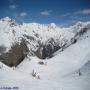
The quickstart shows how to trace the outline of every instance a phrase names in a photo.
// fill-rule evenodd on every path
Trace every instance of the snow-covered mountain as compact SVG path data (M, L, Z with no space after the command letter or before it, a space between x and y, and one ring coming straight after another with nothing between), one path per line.
M81 69L83 71L82 67L89 61L90 61L90 47L89 49L90 43L90 22L78 22L74 25L67 28L58 26L53 23L49 24L29 23L18 24L16 21L7 17L0 20L0 69L0 85L3 86L7 86L7 87L11 85L11 89L12 88L16 86L21 90L90 90L89 84L90 82L89 74L85 74L85 76L83 76L79 77L77 71ZM83 73L86 73L84 69ZM11 66L12 67L9 67L7 66ZM13 67L13 66L15 66L17 67ZM85 82L88 81L87 83Z
M53 55L57 50L62 51L67 47L76 42L77 42L77 41L84 33L85 32L90 28L90 22L79 22L74 25L69 27L70 28L66 28L58 26L53 23L48 24L46 25L47 24L31 23L27 23L19 24L14 21L16 20L11 19L8 17L1 19L0 22L0 46L1 52L0 50L2 57L1 55L1 59L5 61L3 57L2 52L3 54L4 52L4 56L8 57L11 55L9 54L10 55L5 54L6 53L16 46L18 42L19 46L20 45L24 42L26 43L23 45L24 48L25 44L26 44L27 47L25 47L26 49L29 48L24 53L28 53L26 52L29 51L29 55L33 55L37 56L42 59L49 58L53 56Z

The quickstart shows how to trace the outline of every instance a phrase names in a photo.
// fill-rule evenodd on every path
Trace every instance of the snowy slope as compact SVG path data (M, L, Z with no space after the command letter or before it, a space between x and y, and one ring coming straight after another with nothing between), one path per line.
M14 78L12 79L11 77L11 79L7 77L6 76L11 74L12 72L10 71L13 71L9 69L9 71L8 68L6 68L6 70L2 70L3 72L7 71L7 69L9 72L9 73L3 75L1 72L0 75L2 75L5 77L1 79L0 80L0 86L3 87L9 87L13 88L14 87L18 87L19 89L20 90L27 90L25 89L30 90L63 90L61 89L66 90L88 90L90 89L89 85L90 81L90 76L89 78L90 74L90 69L89 67L90 63L88 63L81 69L82 73L82 76L78 76L78 73L77 72L71 75L68 75L68 76L61 79L58 79L61 81L53 80L54 81L48 80L38 80L34 78L33 79L29 73L29 76L25 76L27 77L22 79L23 78L20 78L16 79L16 78L12 76ZM21 74L20 77L22 76ZM14 71L15 73L15 70ZM19 75L18 76L19 78Z
M10 79L14 79L25 78L24 75L20 74L22 73L16 72L14 70L0 62L0 72L1 76L0 74L0 80L5 80L7 77L8 81ZM12 76L12 77L11 78L11 76Z

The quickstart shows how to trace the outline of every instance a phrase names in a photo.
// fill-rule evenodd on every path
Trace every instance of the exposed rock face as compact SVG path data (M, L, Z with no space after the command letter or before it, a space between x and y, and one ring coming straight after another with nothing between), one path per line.
M12 67L12 66L16 66L21 62L22 62L27 55L28 51L28 48L25 41L24 40L23 38L20 44L16 43L13 45L9 51L0 55L0 60L5 64Z
M52 54L55 52L60 49L60 48L59 44L55 42L53 38L49 39L46 43L47 44L41 44L37 50L35 54L37 54L35 55L41 59L43 59L52 57Z
M6 47L2 46L0 46L0 54L5 52L6 51Z

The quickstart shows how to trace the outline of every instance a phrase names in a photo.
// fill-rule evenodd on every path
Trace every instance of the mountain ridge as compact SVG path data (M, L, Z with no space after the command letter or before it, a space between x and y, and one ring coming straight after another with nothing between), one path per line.
M37 56L37 57L42 59L49 58L53 57L54 53L59 50L59 52L63 51L66 48L71 45L75 43L79 40L79 38L83 36L83 34L87 32L90 27L90 22L78 22L74 25L67 28L57 26L55 23L45 24L31 23L27 23L19 24L14 21L16 20L11 19L8 17L1 19L0 22L0 42L1 40L0 44L1 50L2 48L6 48L6 50L4 49L4 50L1 54L0 52L1 56L4 52L4 54L7 52L12 51L12 47L18 44L19 46L21 42L22 44L22 40L24 40L26 44L25 49L27 45L28 50L24 50L27 51L28 51L28 54L26 55L30 55L33 56L31 55ZM16 54L15 52L15 56L17 56ZM25 53L27 53L26 51Z

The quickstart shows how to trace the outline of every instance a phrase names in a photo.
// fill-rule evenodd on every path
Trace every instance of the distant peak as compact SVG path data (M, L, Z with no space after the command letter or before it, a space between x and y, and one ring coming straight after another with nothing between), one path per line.
M11 21L11 19L12 18L6 17L1 20L5 21Z
M50 26L54 28L56 27L56 24L54 23L50 23Z

